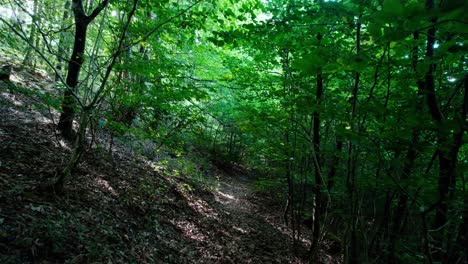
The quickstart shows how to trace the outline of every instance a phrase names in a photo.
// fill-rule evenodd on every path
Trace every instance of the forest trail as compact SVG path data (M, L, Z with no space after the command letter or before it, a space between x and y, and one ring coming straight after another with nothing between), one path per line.
M251 183L247 177L239 176L227 176L220 178L219 186L214 193L216 201L222 204L231 217L229 219L229 224L232 225L233 229L239 231L239 242L244 241L234 246L239 247L239 252L245 253L245 259L251 259L250 263L283 263L287 261L290 263L303 263L301 259L292 257L285 259L284 257L292 255L291 248L292 238L285 227L281 224L281 211L274 211L269 214L266 213L268 209L263 206L261 201L252 190ZM305 252L305 246L300 251Z
M223 220L218 224L225 232L220 233L220 237L213 238L225 243L223 247L233 254L216 263L308 263L306 256L310 241L306 237L311 235L305 230L295 249L292 248L293 238L290 228L285 226L282 217L282 206L269 197L256 193L253 189L254 180L241 174L222 173L219 178L218 185L214 192L215 201L210 201L208 205L212 205L221 213ZM340 263L340 257L331 255L321 249L319 256L321 263Z
M218 171L217 185L211 194L187 198L188 205L202 216L196 218L184 216L179 216L172 222L187 236L196 241L196 251L203 252L197 262L202 263L307 263L306 259L294 256L291 246L292 240L291 234L281 221L281 210L267 206L273 203L266 198L258 196L252 189L253 181L244 176L230 175ZM306 243L297 247L298 256L306 257Z
M106 0L0 0L0 264L93 263L169 264L214 263L277 263L468 264L468 0L329 0L307 1L269 0L204 1Z
M252 188L253 180L243 175L227 173L212 166L204 176L212 182L211 187L204 186L187 176L179 175L167 165L158 165L168 161L179 166L188 162L188 157L172 158L166 154L150 158L140 155L122 142L117 142L111 158L100 148L91 145L74 177L67 185L64 195L56 195L41 187L61 171L70 152L69 144L60 139L55 132L55 110L40 108L41 100L32 93L0 83L0 263L93 263L98 262L131 263L308 263L305 259L307 243L300 243L297 248L297 255L293 254L291 247L291 235L281 220L281 207L270 198L259 195ZM39 86L44 77L25 74L16 84L31 87ZM324 263L338 263L325 253L322 258ZM98 142L106 139L97 137Z

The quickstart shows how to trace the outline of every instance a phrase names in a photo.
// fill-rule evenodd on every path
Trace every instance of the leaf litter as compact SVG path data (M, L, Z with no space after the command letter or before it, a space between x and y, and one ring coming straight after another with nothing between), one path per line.
M23 70L15 73L18 86L23 89L12 89L8 84L0 82L0 263L7 263L306 263L306 250L309 242L306 238L298 246L295 254L291 246L292 236L289 230L281 223L281 208L268 206L272 202L255 194L249 186L249 180L238 173L229 175L213 166L206 176L214 180L211 188L205 188L190 178L174 175L156 160L147 158L125 144L116 144L111 157L107 156L101 148L91 147L78 167L77 172L67 184L64 196L57 196L40 188L46 183L51 181L64 166L70 153L70 146L60 138L55 130L58 114L56 110L37 106L46 105L35 92L24 93L26 87L32 91L44 90L51 93L47 77ZM340 263L340 257L321 252L323 263ZM96 140L104 145L106 140L104 136ZM170 157L159 155L156 159L170 159ZM176 157L175 162L185 157Z

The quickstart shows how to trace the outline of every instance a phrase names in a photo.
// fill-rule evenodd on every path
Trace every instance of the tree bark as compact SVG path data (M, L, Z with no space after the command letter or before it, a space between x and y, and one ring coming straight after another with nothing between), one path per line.
M400 192L397 206L395 210L392 226L392 230L390 234L390 240L388 250L388 263L398 263L398 255L396 251L396 242L403 230L408 211L408 202L409 198L406 192ZM419 142L420 133L419 129L415 128L412 131L410 143L407 150L402 172L398 178L403 180L409 179L412 172L417 155L417 146ZM416 82L418 89L418 97L415 104L415 112L417 115L422 114L424 101L420 98L423 96L424 84L424 80L419 80ZM415 45L412 50L412 70L415 74L419 58L418 57L418 46ZM415 32L412 37L416 40L419 40L419 32Z
M63 62L63 58L68 52L68 48L64 47L68 44L66 40L67 40L67 36L68 32L64 28L60 35L58 50L57 57L57 73L55 77L55 81L59 81L59 75L63 74L62 73ZM64 11L62 19L62 27L65 27L68 23L70 7L70 2L71 1L67 0L64 5Z
M67 88L63 94L62 109L58 125L59 130L64 137L69 140L73 138L73 126L75 99L74 95L78 84L80 71L84 61L84 55L86 44L87 29L89 24L108 4L110 0L104 0L88 17L85 13L82 0L72 0L72 8L75 18L75 26L74 43L71 58L68 64L68 69L66 81Z
M433 229L437 230L443 234L437 236L438 242L437 249L434 255L434 260L443 263L448 263L447 249L445 241L447 241L447 221L449 210L449 201L452 197L456 186L456 170L458 153L463 142L463 135L465 127L466 113L465 104L463 104L459 131L455 132L451 132L446 129L446 124L447 120L440 108L439 102L435 92L435 82L434 77L436 65L433 61L434 53L434 47L436 39L436 29L437 17L430 18L431 25L427 33L426 58L430 63L429 68L425 76L425 80L424 91L426 95L427 104L430 113L437 127L437 137L439 165L438 188L439 198L437 204ZM435 9L435 0L426 0L426 10L432 13Z
M315 173L315 183L316 187L315 192L315 204L313 228L312 240L310 248L310 261L316 260L318 247L320 239L321 233L320 227L321 222L320 219L323 212L326 208L322 195L321 191L324 184L321 173L321 166L320 159L321 161L320 148L320 113L318 108L321 103L323 92L323 77L321 72L317 74L316 79L317 84L316 91L316 108L313 113L313 132L312 139L313 141L314 155L313 159L315 159L314 163Z
M335 178L337 170L340 160L340 155L343 148L343 143L342 139L337 137L336 142L335 152L333 154L332 162L328 175L327 189L330 191L334 188L335 182Z
M357 226L359 221L357 213L355 192L356 170L356 157L354 145L351 140L348 143L348 150L347 173L346 181L347 191L349 195L350 211L352 216L351 223L351 231L349 243L347 245L347 262L350 264L356 264L360 263L359 243L357 237ZM350 125L351 127L351 131L354 131L354 120L356 115L357 109L358 92L360 83L360 73L356 70L354 84L352 92L351 105L352 108ZM361 15L356 24L356 55L360 56L361 40Z
M34 0L33 3L33 13L31 26L31 30L29 38L29 43L34 43L36 38L37 32L37 24L36 26L39 16L39 5L38 0ZM34 65L33 64L33 48L29 45L26 49L25 55L23 60L23 64L30 66Z
M88 111L83 111L79 120L79 129L76 137L74 142L71 156L65 168L55 182L54 187L54 191L57 193L62 193L64 187L65 179L69 178L79 163L84 153L85 149L86 128L89 122L89 115Z

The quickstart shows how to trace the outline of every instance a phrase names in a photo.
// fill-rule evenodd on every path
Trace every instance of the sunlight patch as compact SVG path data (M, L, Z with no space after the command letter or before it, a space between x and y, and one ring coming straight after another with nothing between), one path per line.
M4 92L0 95L14 105L17 106L23 106L24 104L24 103L18 100L17 100L15 95L8 93Z
M71 151L71 149L65 141L66 140L60 139L58 142L58 146L62 147L63 148ZM55 141L54 144L55 146Z
M117 196L119 195L117 193L113 188L107 181L103 179L98 176L98 177L95 178L95 182L103 189L111 193L112 195Z
M206 201L196 198L192 198L194 199L187 199L187 201L190 207L200 214L205 216L211 218L218 220L218 214L210 207Z
M175 226L181 230L185 236L193 240L200 241L206 241L207 238L200 232L199 228L196 227L194 223L187 221L174 221L176 222L172 222Z
M242 228L235 226L233 226L233 229L238 231L242 233L243 234L249 233L248 232L248 231Z
M222 193L224 192L218 191L219 194L223 197L230 200L236 200L238 199L233 196L233 195Z
M293 239L293 235L292 231L288 228L282 225L279 225L274 219L274 217L273 217L266 216L262 217L264 221L283 235L288 237L291 239ZM299 239L304 245L305 247L309 247L311 243L311 240L307 237L307 233L305 232L304 231Z
M235 203L239 202L238 198L230 194L224 193L222 191L218 190L216 193L218 194L215 197L216 201L220 203L225 205L228 204Z

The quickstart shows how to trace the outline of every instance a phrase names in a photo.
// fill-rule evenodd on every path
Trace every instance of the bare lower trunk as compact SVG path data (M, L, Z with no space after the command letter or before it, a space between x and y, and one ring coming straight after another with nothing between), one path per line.
M81 115L79 125L79 129L72 148L72 153L68 162L66 166L54 184L54 190L58 193L62 193L65 181L65 180L72 176L85 150L85 143L86 131L89 121L89 113L85 111Z

